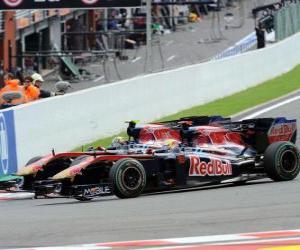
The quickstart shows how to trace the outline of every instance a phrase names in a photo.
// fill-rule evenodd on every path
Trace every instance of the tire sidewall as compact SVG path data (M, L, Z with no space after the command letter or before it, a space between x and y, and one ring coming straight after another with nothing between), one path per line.
M129 158L125 158L127 159L122 159L116 162L114 166L112 167L111 172L110 174L113 186L113 190L116 195L121 198L131 198L136 197L140 195L144 189L146 185L146 174L143 166L139 161ZM131 188L127 186L124 182L124 174L131 168L132 168L139 173L139 177L138 184L135 188Z
M300 162L299 157L299 153L297 147L293 144L289 142L277 142L275 143L270 145L268 149L266 151L266 156L265 166L268 176L272 179L276 181L288 181L294 179L299 173L300 169L299 162ZM292 152L293 153L295 157L297 162L297 166L294 170L290 171L285 170L282 166L281 161L281 159L283 155L287 150Z
M287 149L294 153L297 160L298 164L299 165L299 154L298 156L297 152L294 147L291 147L294 145L284 144L280 146L276 154L275 158L276 166L276 170L279 175L283 177L283 179L288 180L293 179L298 175L299 171L299 167L298 165L294 170L289 172L282 168L282 166L280 162L282 156L286 151Z

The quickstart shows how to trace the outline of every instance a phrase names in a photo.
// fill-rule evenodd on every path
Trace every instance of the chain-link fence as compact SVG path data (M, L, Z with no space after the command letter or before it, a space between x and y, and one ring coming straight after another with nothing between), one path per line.
M283 40L284 39L300 31L300 2L295 2L297 3L291 3L286 5L274 14L274 22L275 36L277 41Z

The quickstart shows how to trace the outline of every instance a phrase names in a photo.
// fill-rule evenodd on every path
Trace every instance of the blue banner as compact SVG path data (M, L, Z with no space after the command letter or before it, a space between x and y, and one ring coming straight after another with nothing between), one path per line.
M0 112L0 175L7 174L15 173L17 170L17 164L16 145L15 130L14 119L14 115L13 110L8 110L10 111L4 111Z

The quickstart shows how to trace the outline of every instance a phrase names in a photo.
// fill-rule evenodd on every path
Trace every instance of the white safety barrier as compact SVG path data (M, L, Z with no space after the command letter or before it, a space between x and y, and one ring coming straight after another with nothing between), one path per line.
M193 106L206 103L240 91L279 75L291 69L300 63L300 34L296 34L288 39L262 50L253 51L231 58L189 66L173 70L126 80L70 94L14 108L14 112L18 165L22 166L30 157L50 153L53 147L57 151L69 150L102 137L115 134L126 128L124 121L132 119L138 119L142 121L151 121Z

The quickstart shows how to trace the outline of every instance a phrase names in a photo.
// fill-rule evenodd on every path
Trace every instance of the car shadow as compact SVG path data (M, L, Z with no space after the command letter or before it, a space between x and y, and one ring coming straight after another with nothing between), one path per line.
M264 179L260 180L250 181L243 184L237 185L236 183L212 184L211 183L205 184L200 185L202 186L197 186L188 188L180 189L172 189L155 192L151 192L142 194L139 198L158 195L175 194L175 193L192 192L199 191L212 190L228 188L237 188L243 186L261 185L270 183L274 182L272 180ZM89 201L80 201L76 200L73 198L62 198L65 199L73 199L69 201L64 200L63 202L54 202L36 205L37 206L48 206L71 205L83 205L89 203L107 202L111 202L120 201L120 200L117 196L111 195L112 196L98 197ZM51 200L53 201L57 199L63 199L61 198L49 198L49 202Z
M257 180L253 181L250 181L242 184L230 183L210 184L205 184L189 188L179 189L175 189L167 190L156 192L151 192L143 194L142 196L149 196L166 194L175 193L192 192L199 191L212 190L228 188L246 186L257 185L270 183L274 182L271 180Z

